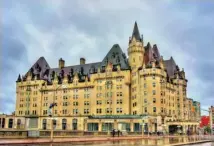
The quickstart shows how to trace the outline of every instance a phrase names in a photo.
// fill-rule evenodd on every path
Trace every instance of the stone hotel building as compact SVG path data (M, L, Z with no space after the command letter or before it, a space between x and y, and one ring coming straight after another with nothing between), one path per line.
M16 105L15 116L12 127L18 129L21 127L27 130L50 130L53 125L54 130L77 131L89 131L106 132L115 129L125 130L128 132L141 132L143 127L143 132L155 132L159 131L166 132L174 132L179 129L185 133L187 129L191 129L192 131L196 131L200 120L200 103L192 99L187 97L187 85L188 81L186 78L184 69L180 69L173 58L166 60L161 56L157 45L146 44L139 32L136 21L132 34L128 41L128 47L127 51L128 57L118 44L114 44L108 53L100 62L88 63L85 58L80 58L80 63L77 65L67 65L63 59L59 59L58 67L51 68L44 57L40 57L23 76L19 75L16 84ZM3 123L12 122L8 119L1 118L0 126L2 127ZM49 107L53 102L57 105L50 109Z

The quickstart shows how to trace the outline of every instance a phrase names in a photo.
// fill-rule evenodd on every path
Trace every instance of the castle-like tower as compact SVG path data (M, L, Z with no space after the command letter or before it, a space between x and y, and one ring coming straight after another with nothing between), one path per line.
M101 131L108 131L113 128L130 131L142 131L142 127L147 132L163 131L172 132L179 124L184 132L189 128L196 130L200 116L200 103L194 101L186 97L187 81L184 70L179 68L172 57L168 60L164 60L160 53L157 45L152 46L149 42L145 46L143 38L139 31L137 23L135 22L133 31L128 43L128 58L117 43L113 46L101 62L91 63L87 64L85 59L81 57L79 65L70 66L66 66L65 61L61 58L59 61L59 66L55 68L50 67L44 57L39 58L37 62L31 67L25 75L18 77L16 84L16 116L17 121L27 123L25 129L32 129L47 130L51 128L51 123L49 116L57 118L53 122L55 129L64 130ZM52 104L57 105L52 108Z

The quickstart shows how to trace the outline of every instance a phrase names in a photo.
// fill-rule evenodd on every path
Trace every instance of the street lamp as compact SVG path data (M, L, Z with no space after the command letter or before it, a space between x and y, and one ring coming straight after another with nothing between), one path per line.
M144 130L145 126L144 128L145 123L144 125L144 119L147 118L148 119L147 126L148 128L148 137L149 135L149 119L148 118L150 117L147 115L144 117L143 116L142 114L142 136L144 135ZM152 103L148 103L142 106L142 113L143 115L143 108L146 106L151 104Z
M213 134L213 126L212 128L213 124L212 112L212 108L209 109L210 122L211 134L212 136Z
M212 121L213 123L212 118L212 108L208 109L210 110L201 109L201 110L209 112L210 120L210 124L211 132L211 136L213 133L212 123L213 125ZM212 106L211 105L211 107L212 107Z
M144 135L145 124L144 119L148 118L147 119L150 117L148 116L144 116L146 117L142 117L142 138ZM149 119L147 124L148 130L148 138L149 136Z

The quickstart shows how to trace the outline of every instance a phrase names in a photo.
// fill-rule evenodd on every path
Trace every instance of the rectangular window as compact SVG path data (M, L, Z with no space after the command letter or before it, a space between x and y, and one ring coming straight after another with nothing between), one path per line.
M147 113L147 107L145 107L144 110L145 113Z
M122 92L120 92L120 96L122 96Z
M161 99L161 104L163 104L163 99Z
M78 114L78 109L73 109L73 114Z
M156 107L153 107L153 112L156 112Z
M153 83L153 87L156 87L156 83L154 81Z
M154 90L152 91L153 95L156 95L156 91Z
M102 109L97 109L97 113L102 113Z
M145 82L144 84L144 88L148 87L147 86Z
M122 108L118 108L116 109L117 113L122 113Z
M102 103L102 101L101 100L97 100L97 105L101 105Z
M144 90L144 96L148 95L147 94L146 90L145 92Z
M156 103L156 99L154 97L153 99L153 103Z
M89 109L84 109L84 114L89 114Z

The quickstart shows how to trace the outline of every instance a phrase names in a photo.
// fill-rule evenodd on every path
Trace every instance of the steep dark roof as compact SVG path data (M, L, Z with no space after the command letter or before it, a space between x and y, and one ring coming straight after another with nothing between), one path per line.
M144 55L145 59L145 63L146 65L152 61L153 60L154 60L153 54L153 50L150 44L150 42L148 42L146 47L145 48L145 57Z
M114 44L110 50L104 58L101 64L101 66L106 66L108 62L110 62L114 65L116 65L120 64L122 70L123 69L129 69L129 67L126 55L123 52L118 44Z
M155 55L153 55L155 59L159 61L160 59L160 55L157 45L155 45L157 44L153 45L153 54Z
M132 39L134 36L136 40L141 41L141 39L138 27L136 20L134 26L134 27L132 35Z
M164 60L164 62L167 72L169 76L169 77L173 76L176 70L176 64L173 58L172 57L168 60Z
M50 68L44 57L40 57L36 62L29 70L28 72L31 72L33 76L32 79L36 76L40 79L43 79L49 81L50 83L52 78L53 79L55 75L55 73L58 77L58 79L61 78L74 75L74 73L78 73L81 77L87 76L90 77L90 74L97 73L99 67L102 72L102 68L107 66L107 61L112 63L114 66L120 65L121 69L129 69L129 67L126 55L123 52L118 44L115 44L110 50L105 57L102 62L99 62L87 64L83 64L71 66L67 66L61 69L59 68ZM27 72L24 78L24 80L27 74ZM20 81L19 77L17 81Z
M32 75L37 75L41 78L43 78L43 73L44 75L45 71L50 69L50 67L48 63L47 62L44 57L40 57L36 62L29 70L30 71L27 71L32 73ZM26 73L25 77L27 75Z
M19 75L16 82L21 82L21 75L19 73Z
M53 71L59 75L63 69L65 75L71 74L70 73L72 68L74 73L77 72L78 74L81 70L82 67L83 69L83 73L84 75L92 73L97 72L98 67L100 66L100 62L95 63L85 64L71 66L67 66L61 69L59 68L51 68L49 74L49 78L50 76L51 75Z

